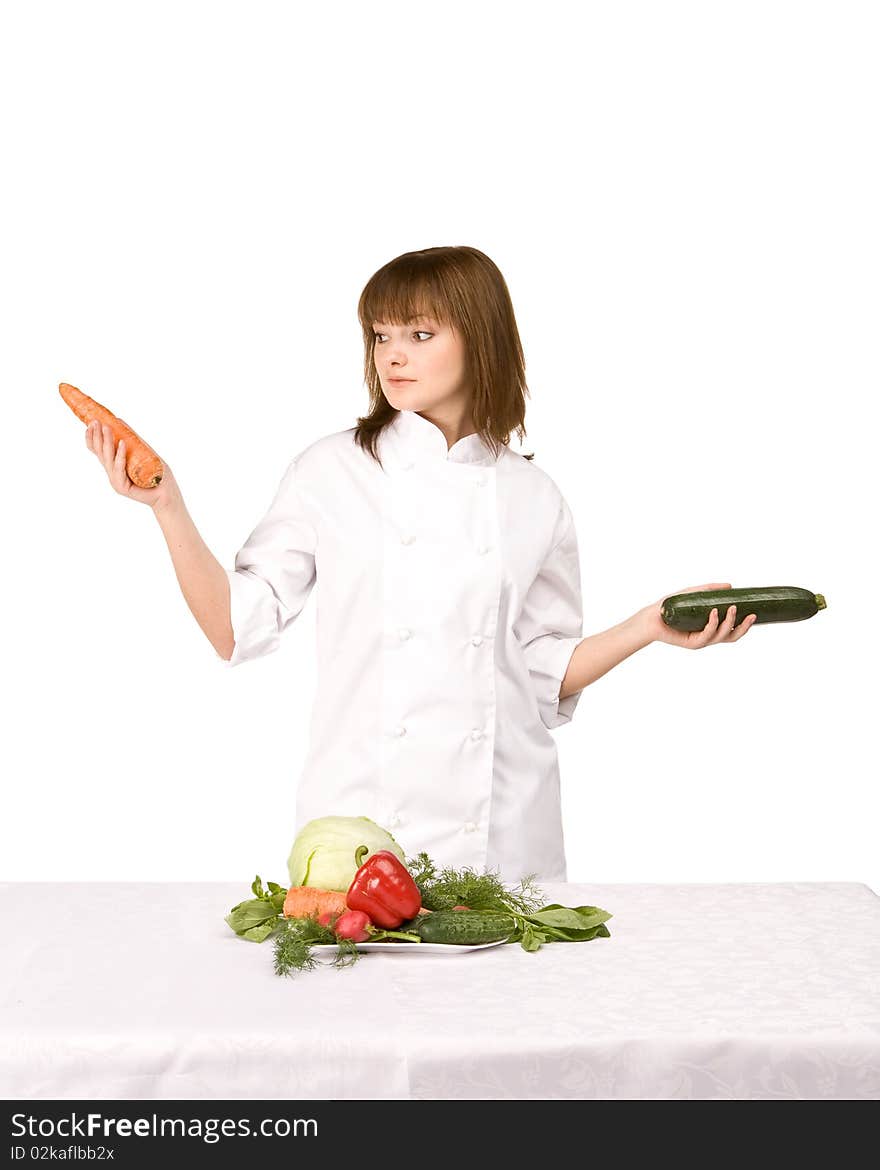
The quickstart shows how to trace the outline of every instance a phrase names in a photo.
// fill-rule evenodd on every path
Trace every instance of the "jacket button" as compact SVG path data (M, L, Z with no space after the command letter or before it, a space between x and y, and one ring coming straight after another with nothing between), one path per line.
M405 545L411 545L415 540L415 536L411 534L406 534L401 537L401 543Z
M415 464L411 461L401 464L402 471L409 471L413 469L414 465Z
M401 628L399 631L399 638L403 641L408 640L411 636L411 631L407 628Z
M485 476L482 475L474 480L476 486L485 486L487 481Z
M406 728L402 725L397 725L394 730L394 735L400 737L404 736L406 733Z
M475 741L481 739L483 736L483 730L475 728L471 732L471 738Z
M490 547L486 545L483 545L478 548L478 552L482 555L490 551Z
M470 821L465 823L463 827L465 832L469 832L468 833L476 831L477 827L476 823Z
M477 635L472 637L471 640L472 645L477 646L481 645L482 641L482 637Z

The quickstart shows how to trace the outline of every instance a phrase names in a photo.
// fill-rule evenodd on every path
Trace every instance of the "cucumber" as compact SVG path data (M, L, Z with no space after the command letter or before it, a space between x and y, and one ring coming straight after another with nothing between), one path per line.
M704 629L712 609L717 607L719 624L724 620L730 605L737 605L735 626L752 613L756 614L755 623L799 621L812 617L820 610L826 608L825 597L800 587L770 586L721 590L698 591L673 595L664 600L660 614L667 625L679 630L696 631Z
M444 910L423 916L414 929L424 942L460 945L477 945L507 938L514 930L514 921L511 916L495 911L464 911Z

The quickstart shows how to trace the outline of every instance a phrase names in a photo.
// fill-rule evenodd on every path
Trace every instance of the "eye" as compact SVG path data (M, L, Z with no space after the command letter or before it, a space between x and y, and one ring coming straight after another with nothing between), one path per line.
M412 336L417 336L423 334L429 338L434 335L428 331L416 331ZM378 334L373 332L374 340L378 345L380 338L386 336L382 334Z

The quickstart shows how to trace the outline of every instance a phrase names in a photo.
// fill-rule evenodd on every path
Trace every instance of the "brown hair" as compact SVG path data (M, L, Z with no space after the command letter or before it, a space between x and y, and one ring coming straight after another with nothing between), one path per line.
M421 315L431 316L455 328L464 340L466 374L472 390L472 418L479 435L497 458L501 446L509 444L510 433L515 429L521 442L524 436L525 396L530 396L525 379L524 355L506 282L498 267L482 252L469 246L445 246L404 253L377 270L365 285L358 302L358 316L363 330L365 351L365 379L370 395L370 410L360 418L353 439L382 466L377 450L378 436L399 412L386 399L375 364L373 321L407 325ZM534 459L534 453L522 457Z

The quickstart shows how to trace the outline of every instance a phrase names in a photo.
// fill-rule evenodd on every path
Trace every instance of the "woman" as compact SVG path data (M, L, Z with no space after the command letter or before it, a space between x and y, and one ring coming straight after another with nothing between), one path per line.
M526 388L523 353L507 286L495 263L473 247L443 247L402 254L372 275L359 300L370 408L357 426L320 438L292 458L268 511L226 570L213 558L191 521L169 467L159 489L134 488L109 438L87 441L103 460L115 489L154 507L189 606L222 659L231 666L272 653L319 580L318 680L307 756L297 791L296 832L313 817L366 815L399 837L408 857L424 849L439 865L496 869L503 881L517 882L528 873L544 881L566 881L557 753L551 730L571 720L584 688L636 650L657 640L692 648L740 639L755 621L749 614L735 630L733 608L720 626L715 612L703 631L688 634L667 628L660 615L662 598L611 629L583 640L578 545L571 511L551 477L508 445L512 430L523 438ZM719 581L687 590L730 587Z

